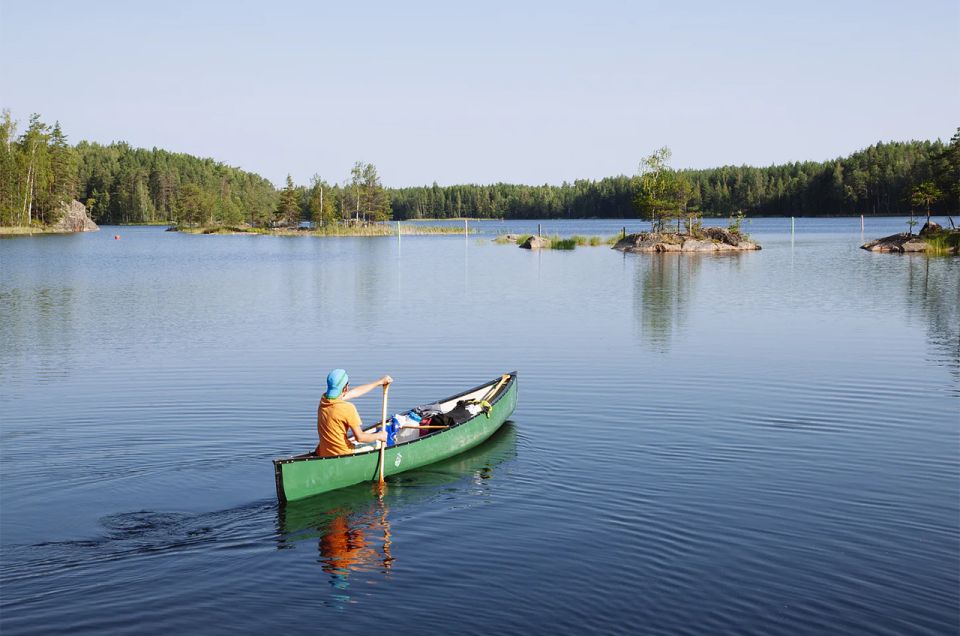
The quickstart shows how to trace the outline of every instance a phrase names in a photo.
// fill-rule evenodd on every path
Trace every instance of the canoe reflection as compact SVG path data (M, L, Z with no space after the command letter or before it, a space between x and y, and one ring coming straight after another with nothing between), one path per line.
M305 540L317 539L320 565L331 577L330 584L343 593L348 589L350 573L365 572L388 573L395 559L392 548L391 510L395 513L442 498L448 503L451 495L467 497L486 496L496 466L516 456L516 430L509 420L485 443L460 455L432 465L388 478L383 492L373 483L362 484L309 498L278 505L278 549L288 549Z

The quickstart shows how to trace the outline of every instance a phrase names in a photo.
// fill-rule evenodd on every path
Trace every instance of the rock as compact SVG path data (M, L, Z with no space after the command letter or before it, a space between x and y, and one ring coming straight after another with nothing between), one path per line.
M549 240L543 238L535 235L530 237L519 246L520 247L526 249L544 249L549 248L550 244Z
M714 227L708 227L703 230L704 235L711 239L733 246L738 246L741 240L740 235L732 232L724 228Z
M942 231L942 227L938 224L932 221L928 221L921 229L919 233L919 237L926 237L932 235L938 234Z
M502 240L509 242L516 242L522 236L518 234L509 234L509 233L497 238L502 238Z
M715 228L711 227L703 229L703 237L686 234L669 233L643 232L629 235L619 240L612 248L625 252L721 252L757 250L761 249L759 245L745 240L740 236L723 228Z
M692 238L688 238L682 243L681 251L688 252L718 251L720 247L720 244L713 241L700 240Z
M85 206L77 200L72 200L68 205L65 201L60 205L61 218L53 227L55 230L67 232L79 232L98 231L99 227L87 215Z
M861 246L861 248L870 251L899 253L910 252L914 253L927 251L927 243L920 238L909 233L898 233L869 242Z
M913 238L904 242L901 246L901 251L904 253L912 253L923 252L927 250L927 243L921 239L917 238Z

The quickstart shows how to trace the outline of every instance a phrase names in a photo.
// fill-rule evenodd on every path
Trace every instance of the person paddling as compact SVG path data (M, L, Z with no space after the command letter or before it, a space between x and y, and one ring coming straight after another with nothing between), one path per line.
M376 381L350 389L348 374L344 369L335 369L327 375L327 392L322 396L317 413L317 426L319 441L315 451L316 456L327 457L350 454L367 449L363 447L355 448L348 436L348 431L353 431L354 440L362 444L367 444L377 441L387 442L387 433L383 431L372 433L365 432L362 428L362 422L355 406L348 401L362 396L377 387L389 385L393 379L387 374Z

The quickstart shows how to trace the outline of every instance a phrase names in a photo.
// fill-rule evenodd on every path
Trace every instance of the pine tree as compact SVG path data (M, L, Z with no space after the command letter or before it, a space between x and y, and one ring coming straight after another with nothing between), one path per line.
M286 180L286 186L280 194L280 198L274 216L274 223L277 225L284 225L291 228L298 228L300 217L300 208L298 200L297 191L292 179L291 175L288 174Z

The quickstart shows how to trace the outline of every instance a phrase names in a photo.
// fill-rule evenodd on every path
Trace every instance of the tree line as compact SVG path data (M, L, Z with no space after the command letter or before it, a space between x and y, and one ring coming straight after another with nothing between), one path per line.
M289 175L281 190L259 175L209 159L157 149L134 148L121 141L105 145L83 141L71 146L58 122L48 126L33 114L21 134L8 110L0 118L0 226L47 224L57 221L61 202L78 199L97 223L172 223L202 225L296 226L307 219L319 226L400 219L473 217L486 218L666 218L695 213L707 216L769 215L906 214L923 207L936 213L952 213L960 209L960 128L949 143L925 141L878 143L847 157L825 162L798 162L768 167L728 166L704 170L674 170L668 166L669 152L661 149L643 161L637 174L551 185L494 184L385 188L373 163L357 162L343 183L330 182L316 174L308 185L296 185Z
M905 215L917 208L914 190L922 184L934 184L939 194L931 205L934 213L952 214L960 210L960 128L949 143L925 141L878 143L847 157L824 162L797 162L767 167L731 166L698 170L672 170L666 162L668 155L659 157L661 182L644 176L659 170L650 166L646 158L635 175L539 186L508 184L409 187L391 190L393 214L399 219L445 218L461 216L519 218L652 218L656 211L650 207L651 187L667 187L662 178L677 178L676 208L686 211L696 211L705 216L730 216L741 213L747 216L886 215Z

